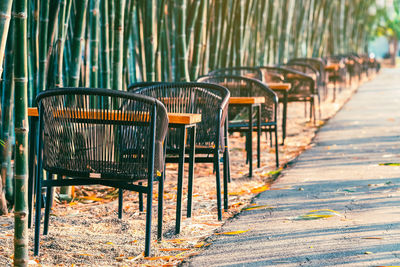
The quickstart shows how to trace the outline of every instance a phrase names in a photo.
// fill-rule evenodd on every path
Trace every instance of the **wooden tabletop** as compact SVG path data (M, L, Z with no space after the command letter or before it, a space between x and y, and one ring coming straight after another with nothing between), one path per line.
M269 88L273 90L280 91L287 91L291 89L291 84L289 83L266 83Z
M325 70L332 71L336 71L340 69L340 64L330 64L325 66Z
M229 99L229 103L232 104L260 104L265 103L265 98L263 97L230 97Z
M171 124L192 124L201 122L201 114L178 113L177 113L167 113L170 125ZM106 113L110 118L110 114L112 118L112 119L123 120L127 120L127 116L122 113L118 113L118 117L113 117L115 116L111 114L112 112L111 111ZM37 117L38 115L38 109L35 107L31 107L29 108L28 109L28 116ZM88 118L95 119L95 117L101 118L101 113L99 112L94 112L89 115L87 114L86 113L85 118L90 117Z

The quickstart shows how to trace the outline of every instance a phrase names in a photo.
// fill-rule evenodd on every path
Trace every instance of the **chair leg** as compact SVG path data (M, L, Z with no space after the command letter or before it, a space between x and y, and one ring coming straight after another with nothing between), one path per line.
M122 219L123 205L123 189L119 188L118 199L118 219Z
M223 170L224 194L224 210L227 211L228 211L228 184L230 179L229 178L229 161L228 163L229 157L229 150L228 152L226 147L225 149L223 159Z
M216 182L217 206L218 220L220 221L222 220L221 197L221 191L220 172L220 165L219 167L220 158L218 150L218 148L217 148L214 156L215 160L216 172Z
M152 211L152 205L153 187L153 181L152 181L147 184L148 189L147 192L146 219L146 225L145 244L145 249L144 256L147 257L150 255L151 235L151 231Z
M274 129L275 137L275 151L276 163L276 167L279 168L279 154L278 137L278 132L277 125L275 125L275 131ZM272 131L271 134L272 136Z
M187 217L190 218L191 216L192 211L193 185L194 167L194 163L195 145L196 127L192 127L190 130L190 145L189 160L188 181L187 205Z
M143 207L143 193L141 192L139 192L139 211L142 212L143 212L144 208ZM141 182L139 182L140 187L143 183Z
M228 129L228 121L226 118L225 128L224 126L225 136L225 151L226 155L224 157L227 163L227 171L228 183L230 183L231 182L230 169L229 149L228 132L227 127Z
M157 240L161 241L162 239L163 218L163 201L164 185L165 171L160 178L158 185L158 214L157 233Z
M51 187L47 187L46 200L45 209L44 220L44 224L43 235L47 235L48 233L49 218L50 212L52 206L53 198L53 188ZM48 174L48 179L51 180L53 179L53 174L51 173Z
M38 173L40 177L37 177L36 190L36 202L35 221L35 228L34 247L34 256L38 256L39 252L40 231L41 209L41 202L42 198L41 189L42 185L41 184L41 177L40 170Z

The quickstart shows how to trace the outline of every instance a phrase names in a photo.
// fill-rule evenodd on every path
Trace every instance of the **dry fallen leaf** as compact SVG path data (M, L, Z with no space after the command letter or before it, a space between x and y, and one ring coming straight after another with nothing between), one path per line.
M242 230L229 232L225 232L215 233L215 235L236 235L248 232L249 231L251 230L249 229L247 230Z
M247 211L251 210L262 209L267 208L272 209L273 207L266 205L258 205L260 206L255 206L244 208L243 207L242 211Z

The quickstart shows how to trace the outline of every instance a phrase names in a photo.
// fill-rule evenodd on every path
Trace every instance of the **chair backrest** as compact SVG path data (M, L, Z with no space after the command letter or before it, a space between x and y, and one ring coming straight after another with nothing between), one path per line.
M258 80L263 81L263 76L262 72L257 68L255 67L251 67L241 66L243 67L238 67L224 68L218 69L211 71L208 75L212 76L227 75L241 76L249 78L257 79Z
M262 119L269 122L276 121L277 111L278 98L276 94L265 85L265 84L258 80L244 77L240 76L228 75L221 75L215 76L209 75L198 78L198 82L203 82L217 84L226 87L231 92L231 96L238 97L261 96L265 98L265 102L262 106ZM231 106L229 110L229 118L232 119L241 111L243 107L235 107Z
M186 82L172 83L150 82L136 83L129 86L128 90L137 93L153 97L161 101L165 106L168 112L181 113L202 114L201 122L196 125L196 145L208 147L217 147L216 140L224 133L221 130L225 122L225 117L227 113L229 97L229 92L226 88L216 85L204 83ZM168 148L175 148L178 144L178 139L171 139L172 132L168 138Z
M310 76L315 76L316 78L316 82L318 86L322 86L324 83L323 81L324 77L322 77L319 71L314 67L306 63L296 62L288 62L287 64L280 66L282 67L295 70L303 73Z
M319 58L295 58L290 60L289 60L288 64L293 63L303 63L311 65L312 67L318 71L321 78L320 79L322 83L326 81L326 74L325 67L326 63L323 59Z
M289 83L291 84L291 88L288 94L302 94L306 95L315 94L318 89L314 80L314 78L302 72L292 69L283 67L266 66L257 67L263 72L267 86L269 82L276 82L273 80L269 81L270 77L281 77L282 82Z
M164 141L168 125L168 119L165 107L156 99L131 93L104 89L76 88L51 89L41 93L36 98L39 109L40 138L43 150L43 168L52 173L75 177L106 179L129 181L148 178L158 170L162 171L163 166L162 143Z

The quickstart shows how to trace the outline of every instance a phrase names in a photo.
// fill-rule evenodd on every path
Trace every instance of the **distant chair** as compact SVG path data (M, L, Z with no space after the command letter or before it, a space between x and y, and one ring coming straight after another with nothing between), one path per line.
M313 67L305 63L299 63L293 62L285 65L280 66L281 70L278 71L285 72L284 76L284 80L292 84L292 89L289 91L288 102L301 102L310 103L310 120L314 117L314 124L316 121L315 102L316 102L315 98L318 98L319 111L321 99L318 88L317 86L319 82L320 76L319 72ZM262 67L265 72L267 69Z
M242 67L234 67L217 69L210 72L209 73L208 75L213 76L227 75L240 76L251 78L261 81L263 81L263 75L261 71L258 68L254 67L240 66Z
M36 199L36 210L34 254L39 255L39 245L41 210L41 191L43 187L47 187L44 224L44 235L48 233L49 216L52 197L52 187L58 186L87 185L97 184L135 191L147 194L145 250L145 257L150 255L153 183L158 180L159 188L158 217L162 219L163 179L164 166L163 143L167 132L168 122L167 112L163 104L156 99L132 93L102 89L78 88L64 88L45 91L37 96L39 112L39 130L38 149ZM43 170L47 171L49 175L47 180L43 180ZM55 173L59 179L52 179ZM143 181L146 185L137 184ZM163 230L159 228L159 236ZM118 213L122 212L121 205Z
M218 220L222 220L221 199L220 170L220 161L223 160L224 200L224 209L228 211L228 195L229 165L229 152L227 148L228 142L226 132L226 123L229 99L230 93L226 88L216 85L204 83L187 82L173 83L148 82L131 84L128 89L129 91L153 97L164 103L168 112L183 113L198 113L202 115L202 121L196 125L195 158L195 162L213 163L216 174L216 186L217 208ZM178 144L176 136L176 132L170 131L167 138L167 155L166 162L173 161L173 157L177 152ZM191 204L191 188L189 188L188 200Z
M244 96L259 96L265 98L265 103L261 105L261 131L264 132L274 133L275 137L275 157L276 167L279 167L279 159L277 133L277 109L278 99L275 93L259 80L243 77L242 76L226 75L217 72L213 76L212 74L198 78L198 81L216 84L223 86L229 89L231 96L239 97ZM248 123L249 125L248 117L239 119L233 121L234 117L243 109L230 107L229 110L229 132L244 132L248 131ZM257 129L257 123L254 123L253 128L255 132ZM262 73L259 69L256 73L260 72L262 75ZM251 140L249 140L249 145L251 145Z
M304 63L310 65L319 72L319 77L320 77L317 83L319 90L324 92L324 99L326 98L327 92L327 83L328 79L325 68L327 62L324 59L320 58L316 58L312 57L314 58L294 58L289 60L287 64L289 65L292 63Z

